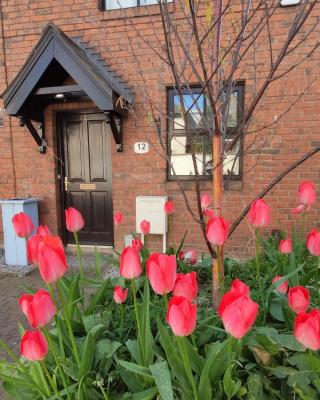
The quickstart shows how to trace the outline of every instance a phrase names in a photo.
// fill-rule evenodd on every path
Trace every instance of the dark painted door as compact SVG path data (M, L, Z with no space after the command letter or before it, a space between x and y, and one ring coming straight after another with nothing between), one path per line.
M64 148L64 190L66 207L73 206L81 212L85 220L85 228L79 232L80 242L87 244L94 244L113 245L113 223L111 181L111 134L109 126L105 121L105 116L99 113L93 114L86 113L84 114L64 114L61 119L61 123ZM66 238L69 243L73 243L73 235L66 231Z

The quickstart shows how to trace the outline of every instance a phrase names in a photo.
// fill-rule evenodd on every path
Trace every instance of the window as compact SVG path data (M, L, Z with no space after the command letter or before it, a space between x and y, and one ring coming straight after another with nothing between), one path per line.
M136 7L151 5L158 4L158 0L103 0L103 9L105 10L109 10L125 8ZM166 0L169 3L174 1L172 0Z
M168 179L192 179L195 175L192 157L192 147L194 150L198 172L202 179L209 179L212 172L212 141L209 132L213 124L213 117L211 108L208 100L204 94L201 94L201 88L194 88L183 90L183 101L185 109L188 113L187 118L187 126L190 134L187 134L185 123L181 110L180 96L175 89L169 89L168 94L168 110L169 114L168 139L168 151L173 169L168 167ZM235 88L231 97L230 102L227 126L227 140L232 140L237 127L240 123L243 111L243 85L239 84ZM239 150L239 142L226 156L224 162L224 174L239 178L241 171L238 154Z

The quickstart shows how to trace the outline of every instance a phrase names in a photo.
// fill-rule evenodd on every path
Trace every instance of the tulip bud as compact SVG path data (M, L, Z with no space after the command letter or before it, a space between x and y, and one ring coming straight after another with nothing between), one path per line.
M196 272L190 272L192 273L183 274L181 273L177 274L177 278L175 284L173 294L174 292L174 296L180 296L185 298L192 302L196 299L198 292L198 287L196 275Z
M48 352L48 344L46 339L44 335L39 331L26 331L23 336L21 340L20 347L20 351L23 356L30 361L42 361L46 356Z
M67 271L67 263L63 245L59 237L48 236L42 239L44 240L40 243L39 250L39 268L40 274L42 278L45 282L50 284L55 282L63 276Z
M121 304L126 301L127 296L128 292L128 288L124 289L120 286L116 286L114 289L114 300L117 304Z
M132 279L136 278L141 275L142 272L142 268L138 252L136 248L128 246L128 247L123 249L120 259L120 275L127 279Z
M114 224L117 226L123 224L124 220L124 217L122 213L118 211L114 215Z
M14 215L12 219L12 221L16 235L19 237L23 238L27 238L32 233L34 229L34 225L31 219L26 213L22 212L19 213Z
M298 341L307 348L316 351L320 350L320 311L315 309L308 313L302 312L295 318L294 327L294 335L297 340Z
M276 290L280 293L284 293L283 294L287 293L288 289L289 282L288 281L284 281L284 282L277 286ZM274 283L282 279L282 277L281 276L277 276L273 278L272 283Z
M140 227L141 231L144 235L146 235L150 233L150 222L146 220L144 220L140 223Z
M266 202L262 199L258 199L252 203L249 213L249 220L250 224L257 228L269 225L271 221L270 211L269 207Z
M209 220L207 224L206 233L206 235L208 240L213 244L218 246L222 246L224 244L228 237L229 223L226 221L221 217L216 217L209 219Z
M173 290L175 283L177 275L177 265L176 258L173 254L169 256L165 254L153 253L148 259L146 265L146 274L155 293L160 295L167 294Z
M80 212L76 209L72 207L69 208L65 210L66 222L67 231L75 233L79 231L83 228L85 224L82 216Z
M279 251L283 254L288 254L292 253L292 240L290 239L284 239L286 240L281 240L279 246Z
M173 296L169 302L168 309L166 317L167 322L176 336L187 336L191 334L194 330L196 325L197 311L197 306L185 298L178 296Z
M307 237L306 244L307 247L310 253L314 256L320 256L320 232L315 229L311 230Z
M164 206L164 210L166 214L172 214L174 211L174 207L175 209L173 201L167 201Z
M288 304L291 309L297 314L304 312L308 309L310 302L310 297L309 290L306 288L302 286L296 286L294 287L289 289L288 298Z
M24 294L19 298L19 303L22 311L27 317L29 322L32 327L37 329L43 327L49 323L53 318L56 313L56 308L52 300L50 295L47 291L43 290L38 290L34 295L30 295Z

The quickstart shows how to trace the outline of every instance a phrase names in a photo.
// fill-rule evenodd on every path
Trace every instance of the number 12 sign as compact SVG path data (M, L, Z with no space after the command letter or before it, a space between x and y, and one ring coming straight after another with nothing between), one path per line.
M149 152L149 143L145 142L136 142L134 145L134 152L139 154L143 154Z

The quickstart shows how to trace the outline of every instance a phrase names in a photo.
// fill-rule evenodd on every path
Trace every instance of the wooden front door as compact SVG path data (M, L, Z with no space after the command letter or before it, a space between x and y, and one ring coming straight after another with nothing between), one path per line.
M111 132L103 114L97 113L80 113L76 114L63 114L60 119L64 160L63 187L65 203L66 208L73 206L81 212L85 220L85 228L78 233L81 243L90 244L113 245L113 222L111 180ZM66 231L65 237L68 243L74 243L73 235Z

